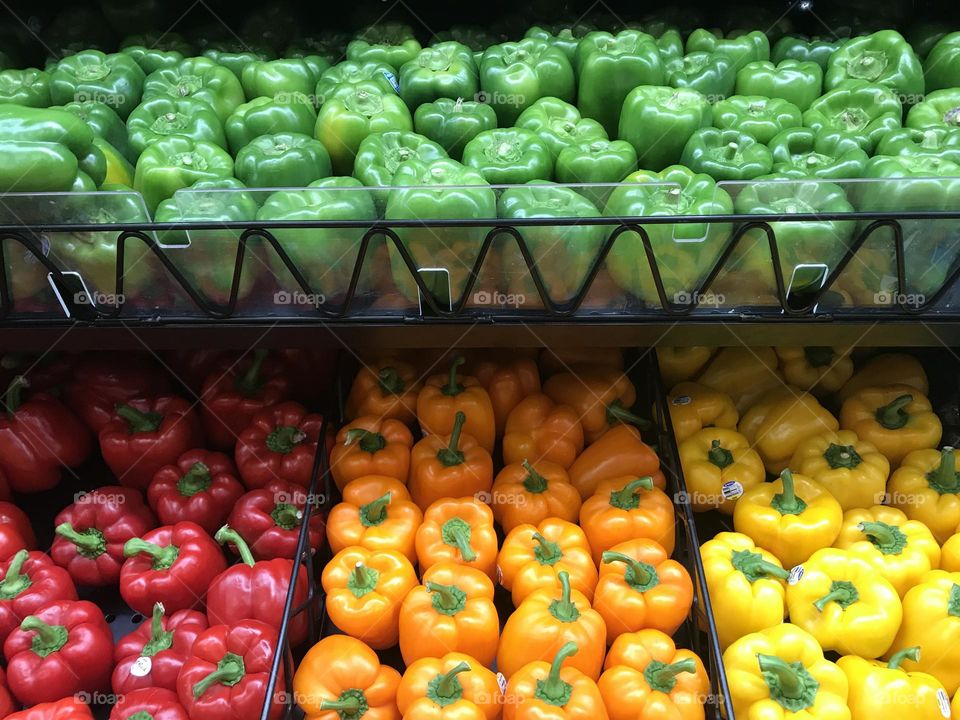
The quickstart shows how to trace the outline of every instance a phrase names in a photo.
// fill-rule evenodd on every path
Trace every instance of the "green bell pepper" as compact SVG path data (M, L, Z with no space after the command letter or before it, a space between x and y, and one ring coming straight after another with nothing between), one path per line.
M315 88L316 104L318 108L338 90L347 85L356 85L362 83L372 83L384 94L398 94L399 86L397 78L391 66L381 62L367 61L362 62L350 61L345 61L332 66L322 74Z
M700 28L693 31L686 40L686 53L699 52L718 53L730 57L737 72L749 63L755 61L765 61L770 59L770 47L768 38L764 33L757 31L748 32L736 37L722 37L712 31Z
M921 64L913 50L901 34L893 30L884 30L869 35L853 38L844 43L830 58L824 77L824 88L829 91L838 87L847 80L859 80L888 87L901 97L901 101L908 105L921 101L924 90L924 76Z
M385 213L385 220L471 219L491 218L491 229L496 223L496 194L479 172L450 159L440 159L428 164L411 163L400 169L394 179L395 187L389 193ZM442 307L448 298L454 305L463 294L470 271L475 263L481 245L489 227L431 228L398 228L396 232L417 268L446 268L449 274L449 294L447 282L434 273L423 277L427 289ZM388 243L393 279L404 296L413 303L418 300L418 289L405 263L393 243Z
M221 43L204 49L202 56L229 70L239 81L246 66L254 62L266 60L271 56L264 50L250 49L240 43Z
M466 144L480 133L497 127L497 117L492 107L484 103L459 99L439 98L433 102L424 104L418 107L414 115L414 124L416 132L440 144L452 158L460 160Z
M186 57L193 56L195 52L193 45L182 35L173 31L166 31L162 33L151 32L126 36L120 44L121 51L137 46L154 49L160 51L175 51Z
M465 146L463 154L463 164L478 171L486 181L494 185L509 184L520 184L535 180L548 181L553 178L554 160L551 151L546 143L533 131L522 128L504 128L485 131L479 134Z
M314 308L328 299L344 295L349 284L364 233L363 228L333 228L317 229L277 228L271 230L295 267L299 269L318 296L304 299ZM258 221L296 221L377 220L377 214L371 193L357 180L351 177L331 177L313 182L304 190L286 190L273 193L265 201L257 216ZM291 275L276 252L269 251L268 255L270 267L277 278L286 279ZM279 304L290 305L297 296L288 291L298 286L288 284L273 296Z
M721 130L734 129L752 136L760 143L766 144L776 135L784 129L802 127L802 114L797 106L783 99L760 96L748 96L736 95L715 104L713 110L713 125Z
M427 164L439 159L448 157L446 152L439 144L415 132L403 131L389 131L369 135L360 143L354 165L354 176L366 186L374 188L386 188L392 185L394 176L407 163L416 162ZM386 203L388 191L384 189L372 190L376 204L382 208Z
M210 142L227 149L227 142L221 121L211 106L195 97L155 96L144 101L131 113L127 123L130 151L138 156L151 144L162 138L172 136L183 136L194 140Z
M724 54L703 52L694 52L667 63L665 70L666 83L672 87L694 90L704 95L712 103L730 96L734 91L736 76L732 60Z
M749 180L770 173L772 169L772 156L770 150L750 135L744 134L735 129L702 128L692 135L683 149L680 162L695 172L708 174L718 181Z
M954 163L960 164L960 128L931 126L920 129L909 127L892 131L881 140L877 147L877 156L883 156L888 155L893 156L898 155L939 157Z
M960 87L960 32L951 32L936 43L923 63L925 87L927 93L950 88L955 89Z
M623 103L618 137L629 142L636 150L639 166L643 169L659 171L678 162L685 146L691 137L698 129L711 126L713 110L705 96L695 90L652 86L640 86L631 91Z
M139 44L133 44L122 47L120 52L129 56L135 61L145 74L149 74L159 69L174 67L184 60L187 56L183 52L173 49L165 49Z
M492 46L484 53L480 68L481 97L496 110L500 126L507 127L512 126L523 111L541 97L554 97L569 102L574 100L576 87L573 70L569 61L562 51L543 40L529 38L513 43L504 43Z
M259 136L280 133L296 133L312 135L317 121L317 114L307 96L295 96L289 100L263 97L256 98L239 106L227 119L224 128L230 151L235 155L243 147Z
M924 101L912 106L907 115L906 126L915 128L936 127L960 127L960 89L950 88L952 89L937 90L928 94Z
M597 121L587 118L582 118L580 112L575 106L554 98L541 98L523 111L515 123L516 127L528 129L536 133L547 146L555 159L564 148L597 140L607 140L607 135L603 128Z
M590 33L581 42L576 55L579 88L577 103L584 116L597 119L611 138L617 134L621 111L625 100L636 86L659 86L665 83L665 72L656 43L650 35L636 30L623 30L615 36L605 32Z
M854 138L835 133L821 134L809 128L790 128L776 135L768 144L773 158L773 173L787 178L815 178L829 180L836 180L862 177L869 157Z
M918 56L924 63L933 49L940 40L953 31L953 26L949 24L936 19L925 20L921 17L906 28L904 35ZM928 82L927 88L928 92L930 87Z
M569 302L580 290L610 229L602 225L547 225L541 226L525 226L517 228L532 256L549 297L555 303ZM554 185L535 184L514 186L503 191L497 203L498 216L505 221L534 218L598 218L602 215L593 203L573 189ZM530 275L526 271L515 242L511 239L501 246L501 264L504 272L520 275L518 283L511 284L511 291L516 290L523 294L524 304L532 305L539 295Z
M355 156L363 139L373 133L394 130L413 130L412 118L405 103L395 93L385 94L373 82L343 85L321 107L313 135L324 144L331 158L334 173L338 175L352 175Z
M399 73L400 95L413 113L423 103L431 102L441 97L452 98L474 97L479 92L479 79L478 70L473 58L473 52L464 45L451 41L436 44L419 52L415 58L402 66Z
M662 63L665 67L670 64L683 59L684 55L684 44L683 39L679 32L675 29L669 29L655 39L660 53Z
M108 55L96 50L86 50L67 57L56 64L50 72L50 90L52 103L59 105L77 101L90 100L101 101L115 109L118 115L125 119L139 102L144 91L145 74L130 56L120 53Z
M674 165L657 172L641 170L629 176L611 194L604 210L605 216L622 218L656 216L696 215L722 215L733 213L733 203L729 195L709 175L695 173L691 169ZM730 234L730 223L677 223L641 226L649 237L668 300L682 303L716 262ZM617 286L645 302L659 304L659 298L641 237L636 232L625 232L618 237L606 258L606 267Z
M787 100L801 111L806 110L812 102L822 94L823 72L819 65L811 61L804 62L787 59L775 65L769 61L757 61L748 64L736 74L736 95L750 95Z
M791 35L787 35L782 37L775 43L771 52L771 61L778 64L787 59L803 62L814 62L818 64L822 71L826 71L829 59L848 38L827 38L815 37L807 38Z
M22 70L9 69L0 71L0 103L11 103L39 108L49 107L52 103L50 89L50 77L47 72L33 68Z
M235 176L250 188L306 187L312 182L327 177L331 174L330 158L323 144L309 135L297 133L279 133L258 136L237 152L235 164Z
M594 140L594 141L564 148L558 155L554 172L556 180L561 183L573 184L588 183L618 183L631 173L636 171L638 163L636 151L630 143L622 140ZM600 208L604 207L607 198L614 187L609 186L581 187L576 190Z
M826 93L815 101L803 114L803 125L821 133L838 133L854 138L867 153L872 153L878 142L889 132L901 127L902 111L900 101L890 88L861 81L852 81Z
M550 45L559 49L566 55L568 60L573 63L577 48L581 40L589 33L597 29L593 24L586 22L578 22L568 25L559 24L551 25L536 25L529 28L524 37L546 41Z
M84 101L65 104L61 109L70 113L84 121L94 134L104 139L120 152L128 161L135 162L138 153L133 152L129 147L127 127L112 108L105 104L97 101Z
M0 152L5 161L0 165L0 192L63 192L71 190L78 175L78 163L76 155L65 145L58 143L11 139L4 137L0 141Z
M303 58L293 58L263 61L255 61L245 66L241 76L241 83L247 102L258 97L278 98L282 100L290 100L294 95L310 96L315 90L320 77L330 66L321 56L307 56Z
M453 25L446 30L436 33L430 42L435 43L453 41L458 42L468 47L472 52L475 64L479 68L483 53L490 46L504 42L506 37L481 26L471 25Z
M161 201L172 198L177 190L188 187L200 180L209 180L232 177L234 167L233 158L217 144L202 140L194 140L184 136L173 135L157 139L142 152L136 166L134 181L134 189L140 192L149 211L153 213Z
M407 62L413 60L422 48L409 26L399 23L382 23L368 28L360 33L347 45L346 56L348 60L380 62L389 65L396 73Z
M143 96L145 100L157 97L172 97L176 98L189 97L205 102L212 107L222 123L245 99L244 92L240 82L230 70L205 57L187 58L175 67L157 70L145 79Z

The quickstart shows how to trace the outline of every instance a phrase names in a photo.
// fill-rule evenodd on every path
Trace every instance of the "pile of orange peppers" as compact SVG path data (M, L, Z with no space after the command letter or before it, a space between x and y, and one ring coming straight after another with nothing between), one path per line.
M345 404L347 424L341 428L330 456L331 474L343 500L329 512L326 531L333 556L321 574L328 619L342 632L324 638L305 654L293 681L296 701L310 720L388 720L399 718L627 720L669 718L702 719L710 685L702 661L692 651L676 647L671 637L689 617L695 591L687 569L673 558L676 513L656 454L642 439L637 426L646 422L632 413L637 397L619 353L598 350L517 352L464 352L423 362L424 354L369 360L358 373ZM493 601L497 585L510 594L513 608L505 618ZM384 663L380 652L398 646L404 673Z
M919 360L904 353L859 354L846 347L674 348L657 351L671 415L690 503L696 511L714 511L725 529L700 546L733 706L737 718L803 718L809 720L960 719L960 477L956 450L941 446L942 425L928 398L928 379Z

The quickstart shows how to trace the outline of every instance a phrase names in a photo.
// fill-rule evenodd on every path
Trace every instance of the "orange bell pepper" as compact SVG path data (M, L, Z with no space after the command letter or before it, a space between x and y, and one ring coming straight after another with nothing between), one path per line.
M334 625L347 634L362 640L375 649L383 649L398 644L401 603L409 591L417 585L416 572L408 559L401 553L391 550L372 551L361 547L353 546L340 551L324 567L320 581L326 594L326 611Z
M502 631L497 656L497 669L509 679L527 663L550 658L568 642L575 642L579 649L576 655L568 660L568 665L576 668L592 679L599 677L606 648L606 628L602 618L581 592L571 589L569 574L563 571L557 575L561 585L560 594L552 589L540 589L527 596L508 619Z
M463 412L457 412L451 435L428 434L414 446L411 455L411 468L408 486L413 500L424 510L437 500L447 497L459 497L488 495L493 483L493 464L491 455L475 438L463 431L467 420Z
M487 505L472 497L446 498L437 501L428 507L415 539L418 560L421 572L440 562L454 562L481 570L490 578L494 577L498 547L492 512Z
M497 436L502 436L509 415L516 406L527 397L540 393L541 384L538 367L534 359L523 357L514 357L504 360L502 352L497 352L498 358L489 353L486 357L480 357L469 363L469 374L476 378L489 395L493 409Z
M369 475L380 475L393 477L403 483L407 482L413 438L409 428L400 420L389 418L382 419L375 416L362 416L345 425L336 435L336 443L330 453L330 472L340 491L352 480Z
M511 530L504 540L498 557L499 583L512 593L513 605L518 606L529 595L536 590L549 589L557 592L562 589L557 575L561 572L568 572L572 589L580 591L591 601L598 577L586 535L577 524L554 518L548 518L537 525L520 525Z
M438 658L427 657L410 664L403 675L397 690L397 706L402 716L415 720L496 720L500 715L502 707L502 693L497 680L496 674L468 655L457 652L449 652Z
M485 666L491 664L495 658L499 637L499 617L493 601L494 586L490 578L481 571L444 561L432 566L423 573L423 584L412 589L403 601L400 614L399 633L400 649L405 665L426 657L437 657L452 651L468 654Z
M606 624L608 645L623 634L651 627L672 635L688 617L693 599L693 586L689 573L680 563L669 558L665 550L655 541L645 538L639 538L621 543L603 553L593 607L603 618Z
M704 720L704 704L710 691L709 678L700 658L691 650L677 649L671 637L656 629L645 629L618 636L609 649L598 685L612 720L636 720L641 717L656 720Z
M394 418L411 425L416 419L417 401L420 390L420 384L417 371L412 365L398 360L387 359L361 368L356 375L345 403L345 416L348 421L363 416L371 416L381 418Z
M577 643L568 641L557 651L550 662L538 661L532 662L519 669L509 680L504 697L504 720L608 720L607 710L595 681L577 669L573 664L563 665L571 656L575 658L579 653Z
M668 395L668 409L677 443L681 443L705 427L716 427L735 430L739 419L739 414L733 400L725 393L694 382L682 382L675 386Z
M578 345L566 348L543 348L539 354L538 363L544 377L549 377L557 373L574 371L583 368L603 368L622 371L625 366L622 351L617 348L604 348L586 347Z
M566 470L560 466L547 462L537 462L536 467L525 459L522 464L510 464L505 466L496 477L491 492L492 508L495 518L507 534L520 524L537 524L548 518L558 518L575 522L578 517L581 504L580 494L570 483Z
M637 538L646 538L657 541L671 556L675 545L675 517L673 503L665 493L654 487L649 477L635 478L627 476L606 481L600 484L595 494L584 502L580 514L580 524L588 538L595 563L600 564L603 552L620 543Z
M633 384L622 371L603 368L590 368L578 373L564 372L552 376L543 384L543 392L556 403L573 407L579 415L587 444L593 443L610 428L622 423L632 424L647 427L650 423L630 411L636 401L636 392Z
M457 356L452 363L448 374L433 375L428 377L417 399L417 416L424 435L453 433L457 416L462 412L466 417L465 432L475 438L479 445L489 452L493 452L496 436L496 427L492 402L489 394L474 376L458 376L458 369L466 360L461 356Z
M583 429L576 411L568 406L558 405L541 392L525 397L510 413L506 422L502 445L504 462L508 464L521 462L526 459L536 462L542 461L553 462L568 470L584 447Z
M395 669L381 664L376 653L361 641L347 635L334 634L322 639L309 650L297 668L293 681L293 691L297 703L306 715L306 720L338 720L361 717L365 720L400 720L401 716L396 704L397 690L402 677Z
M372 550L397 550L412 562L416 562L415 536L422 520L422 513L418 506L411 501L406 486L393 478L372 475L356 479L347 484L342 493L343 501L330 510L327 520L327 538L332 552L336 553L350 546L359 546Z
M611 429L598 440L585 449L568 470L571 482L578 490L583 500L593 495L601 482L626 476L651 476L655 486L661 489L666 487L665 477L660 469L660 462L657 455L651 447L643 442L637 429L626 425L621 425Z
M939 444L942 433L942 425L938 416L933 412L931 404L927 397L910 386L899 384L864 388L849 396L843 403L840 416L841 428L853 431L862 439L873 444L890 462L891 467L895 468L911 451L934 448Z
M716 348L700 346L691 346L689 347L657 347L656 355L661 376L662 384L665 389L671 389L680 382L691 380L709 363Z

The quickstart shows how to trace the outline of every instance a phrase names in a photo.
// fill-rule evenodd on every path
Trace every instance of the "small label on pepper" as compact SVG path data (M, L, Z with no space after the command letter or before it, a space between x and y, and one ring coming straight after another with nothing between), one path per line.
M740 483L736 481L729 481L722 484L721 493L725 500L730 500L738 498L743 495L744 489Z
M950 700L946 692L943 688L939 688L936 693L936 696L940 711L943 717L948 719L951 718L951 711Z
M501 693L505 693L506 688L507 686L507 682L505 676L501 673L497 671L496 678L497 682L500 689Z
M496 580L497 584L502 584L502 577L503 575L501 567L498 565L496 565Z
M394 73L384 70L382 73L390 83L396 92L399 94L400 90L400 87L398 79Z
M676 405L683 405L690 404L693 400L689 396L683 395L685 396L680 396L676 397L671 400L671 404Z
M145 656L141 656L133 663L130 669L130 673L132 676L140 678L149 675L152 669L152 658Z
M798 565L793 567L790 571L789 576L787 581L789 585L796 585L802 578L804 574L804 569L802 565Z

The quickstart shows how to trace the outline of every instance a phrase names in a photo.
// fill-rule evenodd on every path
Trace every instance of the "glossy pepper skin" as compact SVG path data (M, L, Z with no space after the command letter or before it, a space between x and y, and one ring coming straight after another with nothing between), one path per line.
M724 54L700 51L694 51L665 63L665 83L673 88L694 90L715 101L733 94L736 80L736 70L732 59Z
M122 118L126 118L139 102L144 91L145 73L130 56L122 53L105 54L97 50L85 50L61 59L50 71L50 87L51 99L54 104L62 104L82 99L101 100L106 99Z
M578 643L571 641L562 645L554 655L551 662L533 661L518 669L510 679L505 692L504 720L524 720L548 717L569 720L586 720L590 718L606 720L608 716L603 699L594 679L580 671L572 664L564 665L571 656L576 657L579 650Z
M877 148L877 155L920 155L932 157L939 157L954 163L960 163L960 128L930 126L922 128L910 127L908 115L908 126L900 130L892 131L881 140Z
M54 488L61 480L61 466L77 467L87 459L91 450L90 435L81 422L59 401L45 392L23 397L29 382L22 376L16 376L7 388L3 399L4 411L0 417L0 461L10 487L16 491L30 493Z
M701 430L711 426L724 429L736 429L739 415L732 399L724 392L690 381L676 383L668 395L668 408L677 442L682 443Z
M652 476L654 486L663 489L666 485L665 477L660 469L660 463L655 451L642 440L638 429L627 425L620 425L609 430L580 454L568 471L572 483L580 492L581 498L585 500L594 494L602 482L629 476Z
M45 108L52 105L50 93L50 77L47 72L34 68L22 69L24 70L8 69L0 71L0 102L9 103L32 107Z
M580 492L570 483L568 474L562 467L543 461L532 464L525 459L523 463L504 466L495 479L491 490L492 508L497 521L506 533L523 524L535 525L549 518L557 518L573 522L577 520L581 504Z
M6 716L6 720L92 720L93 716L88 705L74 696L69 696L54 702L41 703L32 707Z
M8 534L9 538L16 538L18 543L24 547L31 550L37 547L36 537L31 524L29 516L15 504L9 501L1 501L0 506L0 525ZM14 551L6 553L4 559L13 555Z
M705 96L696 90L688 88L673 88L644 83L631 90L624 100L619 120L618 137L631 143L637 152L639 167L645 170L660 171L679 162L686 143L696 131L712 124L713 108Z
M266 693L274 655L277 650L277 634L274 628L255 620L244 620L232 626L220 625L211 627L197 638L178 678L177 693L191 720L244 720L259 713L268 701ZM269 700L271 707L268 717L272 720L280 720L284 706L277 698Z
M165 466L157 471L147 490L147 498L151 507L157 514L160 524L172 524L180 520L189 520L199 525L208 533L213 534L224 524L231 509L244 493L244 487L237 478L237 473L231 459L222 453L200 450L190 450L179 457L175 464ZM134 537L141 535L142 531L130 535Z
M415 539L418 561L421 572L438 563L446 561L459 563L482 571L489 577L494 577L498 546L496 533L493 524L493 515L488 506L474 497L448 498L437 500L426 509L423 520Z
M506 128L512 127L522 112L539 98L553 97L566 102L573 102L576 94L576 83L573 67L562 51L543 40L526 38L515 42L509 42L491 46L485 51L479 65L481 90L486 102L490 103L496 112L500 126Z
M204 140L195 141L185 136L173 135L154 142L142 152L136 166L133 188L142 194L148 209L153 212L161 202L173 196L176 191L190 186L201 180L212 180L232 177L234 168L233 160L221 146Z
M456 717L466 720L497 720L502 710L503 695L494 673L469 655L457 652L449 652L438 658L423 658L408 666L397 689L397 705L401 714L410 717L430 717L438 720Z
M104 460L121 485L137 489L146 489L158 469L168 464L173 463L185 452L202 444L203 436L198 419L188 401L179 397L168 396L150 399L135 399L118 406L114 418L99 431L99 444Z
M888 662L868 660L854 656L841 657L837 664L845 672L850 684L850 694L848 702L853 720L863 720L884 715L896 698L910 700L911 716L921 720L936 720L943 717L938 692L945 697L945 691L941 683L930 674L918 672L908 673L899 666L907 658L915 659L922 653L919 647L905 649L892 656Z
M464 356L457 356L453 360L448 374L440 374L429 376L417 398L417 416L424 434L445 433L453 430L458 411L467 415L463 428L464 432L475 438L479 445L489 452L493 451L496 429L493 407L489 394L476 377L458 375L458 368L466 362Z
M713 108L713 122L715 127L725 130L736 130L752 137L762 144L766 144L781 131L788 128L801 127L802 121L800 109L792 103L784 99L759 96L734 95L716 103Z
M397 645L402 601L417 584L416 574L409 560L400 553L392 550L373 550L354 546L340 550L324 568L321 581L326 597L326 610L332 622L343 631L352 636L363 640L377 650Z
M411 449L413 445L413 437L408 427L401 421L389 418L381 419L376 416L369 415L359 417L341 428L337 435L336 442L330 456L331 473L340 491L352 480L370 475L380 475L394 478L405 485L409 475Z
M551 45L560 49L572 63L580 42L588 33L597 30L592 23L585 21L579 21L573 24L547 24L531 26L525 33L525 37L535 38L547 41Z
M942 36L931 49L923 60L924 83L926 92L931 93L939 90L958 87L960 83L960 43L960 35L956 32L951 32Z
M399 69L400 95L413 113L422 104L434 101L439 98L467 98L475 96L479 90L479 72L471 50L467 46L455 41L443 41L419 51L413 59L403 64Z
M128 141L127 128L114 109L105 103L98 101L88 100L71 102L64 105L62 109L74 115L84 121L94 134L105 140L131 162L135 162L137 154L133 153L129 147Z
M244 93L239 79L228 69L205 57L193 57L186 59L176 66L157 70L149 75L144 82L143 97L147 99L158 96L190 97L203 101L213 108L223 123L236 108L244 102Z
M736 431L717 427L708 427L697 432L679 444L680 458L690 502L695 511L716 509L726 514L732 514L738 498L747 490L764 482L766 473L762 460L744 436Z
M306 55L299 57L291 57L273 60L255 60L244 67L240 77L243 90L248 101L259 97L278 98L287 98L300 94L308 96L312 94L322 73L330 67L327 61L316 55Z
M801 37L792 35L785 35L776 42L771 51L771 60L778 64L788 59L803 62L813 62L819 65L822 70L826 70L830 56L845 42L846 38Z
M84 692L91 693L108 689L112 663L113 641L110 629L101 610L92 602L62 600L45 605L23 620L4 642L4 654L7 665L7 680L11 691L18 700L27 705L56 701L63 696Z
M360 707L366 707L364 716L371 720L400 720L401 716L396 704L397 690L402 677L394 668L381 664L377 654L363 642L349 636L336 634L323 638L309 650L299 665L293 681L294 692L298 703L309 720L335 720L338 716L356 714Z
M476 377L481 386L488 391L494 411L497 437L503 436L507 418L512 410L525 398L538 393L541 389L539 370L534 359L527 357L519 357L507 360L497 357L496 353L485 353L473 356L467 365L468 374Z
M803 114L803 125L821 134L831 135L835 133L853 138L866 153L872 153L878 143L887 133L900 127L902 114L900 101L893 91L883 85L871 84L864 81L850 81L828 91L813 102Z
M685 47L686 53L697 52L706 52L725 55L731 58L737 71L752 61L764 61L770 59L770 47L768 38L764 33L757 31L748 32L736 37L723 37L718 35L710 30L700 28L695 30L688 36Z
M246 541L256 559L272 559L278 557L293 559L304 515L307 496L306 489L283 480L273 480L263 488L245 493L231 509L228 522ZM320 513L313 513L309 519L308 543L317 552L323 544L324 522Z
M8 560L0 564L0 632L0 642L4 641L20 624L27 617L49 603L60 601L74 601L78 599L74 582L65 569L56 566L45 553L23 549L19 551Z
M386 419L395 418L409 425L416 419L417 398L421 384L416 369L410 364L395 360L383 360L361 368L355 377L345 404L345 418L351 421L361 416L370 415Z
M480 133L497 127L496 111L488 103L466 100L461 95L455 99L440 97L432 101L420 104L416 109L413 120L416 132L434 141L444 148L451 158L460 160L466 145Z
M569 469L584 448L583 430L576 411L568 406L558 405L543 393L535 393L523 398L510 412L505 423L502 447L504 462L508 464L522 462L528 459L533 462L546 461Z
M821 484L829 490L844 511L872 506L883 501L891 463L870 443L861 439L851 430L821 433L807 438L800 443L789 463L789 467Z
M553 178L554 160L548 145L533 131L522 128L506 128L483 131L467 143L463 152L463 164L476 170L491 184L520 184L537 180L548 181Z
M876 658L887 651L896 636L903 614L901 603L895 588L877 572L874 566L851 552L832 548L824 548L813 554L804 564L804 573L798 581L787 588L787 605L791 622L811 633L824 649L834 650L844 655L859 655L866 658Z
M708 127L697 131L689 138L681 154L680 163L697 173L704 173L719 181L750 180L770 172L772 168L772 157L768 148L749 135L744 134L735 129L724 130Z
M413 132L400 131L376 132L367 136L359 145L354 165L354 175L367 187L387 187L393 184L393 179L400 168L411 162L428 162L447 157L447 153L441 146L429 139ZM387 197L387 190L372 190L378 206L384 207Z
M577 654L567 659L566 663L591 678L599 678L606 647L606 629L601 615L591 607L586 597L578 591L571 590L568 573L562 572L557 575L562 589L558 592L551 588L544 588L530 593L508 619L502 631L497 656L497 668L509 679L527 664L551 656L568 642L575 642L580 649Z
M218 543L194 523L185 521L159 528L125 543L124 552L128 559L121 569L120 594L128 605L145 616L151 614L155 602L162 602L169 612L201 607L211 579L226 569L226 563Z
M376 61L359 61L345 60L334 65L322 73L316 85L315 102L318 106L323 104L334 95L336 91L348 85L355 85L367 82L372 82L378 90L388 95L397 93L396 85L397 79L393 68L384 62Z
M224 122L224 130L230 151L234 154L260 136L281 133L294 133L312 136L316 122L317 114L307 96L291 94L280 98L257 97L237 107Z
M851 349L840 347L818 346L792 347L777 347L776 351L780 360L785 379L791 384L819 395L835 392L841 388L853 374L853 363L849 356Z
M77 501L60 512L54 520L56 536L50 550L50 556L56 564L68 571L73 581L82 586L92 587L111 586L117 583L125 559L123 550L126 542L132 538L139 537L156 527L155 517L143 501L142 495L136 489L114 486L106 486L89 493L79 495Z
M185 136L197 141L206 141L225 149L228 143L223 130L223 122L212 108L203 101L193 97L157 96L146 100L134 109L127 120L129 144L135 160L150 145L157 140L174 135Z
M812 178L834 180L863 177L869 157L855 138L838 133L823 133L807 128L788 128L771 139L769 145L773 158L773 173L790 178ZM887 138L898 132L892 131Z
M646 629L636 632L623 634L614 641L608 652L598 686L612 720L627 720L640 717L674 717L684 720L701 720L704 716L704 701L709 691L709 678L701 660L689 649L677 649L671 637L655 629Z
M235 174L246 186L254 188L293 187L306 187L312 182L329 176L331 172L331 162L325 146L308 134L284 132L256 137L236 153Z
M847 80L860 80L885 86L904 98L905 104L913 104L921 99L924 91L924 77L921 63L904 37L892 29L850 39L841 46L829 59L824 76L824 86L826 90L833 90Z
M424 511L437 500L450 497L469 496L479 497L489 492L493 482L493 465L490 453L478 444L474 436L462 433L468 416L461 411L457 411L452 433L448 435L427 435L414 446L411 452L410 465L409 488L413 499Z
M128 694L124 694L111 711L110 720L138 720L138 713L146 720L189 720L186 711L180 703L176 692L163 688L141 688Z
M414 37L412 29L405 24L388 22L373 25L362 31L347 46L346 55L348 60L357 61L374 61L386 64L398 71L403 64L415 58L421 49L421 45Z
M811 720L851 720L850 710L847 706L849 684L842 670L823 656L823 651L813 636L796 625L786 623L744 636L725 650L723 658L724 665L731 677L730 696L736 715L748 717L753 713L765 712L773 718L790 718L804 712Z
M892 505L905 512L910 519L919 521L928 527L938 541L943 543L955 532L960 523L960 476L957 472L957 453L952 447L943 447L939 452L934 449L917 450L908 454L891 477L887 487L887 497Z
M751 349L739 348L721 348L697 379L697 383L730 396L741 415L769 391L782 387L783 381L778 369L778 358L773 348L760 347Z
M890 461L892 466L897 466L911 451L933 448L939 443L942 432L942 426L938 416L934 413L926 396L905 385L891 385L877 388L866 388L849 397L844 401L841 411L841 427L856 432L859 437L874 444Z
M823 70L816 62L785 59L776 64L770 61L755 61L747 64L736 75L736 94L741 95L783 99L793 104L802 112L821 94L823 81Z
M807 477L784 470L778 480L760 485L748 491L739 499L734 512L734 526L737 532L747 535L759 546L768 550L780 560L785 567L792 567L805 561L816 551L830 546L839 534L842 522L842 511L839 504L825 487Z
M637 169L637 152L631 144L623 140L596 139L563 148L557 156L554 175L556 181L564 184L618 183ZM584 187L580 189L584 196L599 207L603 206L612 188L608 187Z
M599 439L606 431L620 423L635 424L643 427L647 423L629 411L636 402L636 391L630 379L620 371L595 368L576 373L566 372L555 374L544 383L542 391L556 403L573 407L580 415L586 441L588 445Z
M248 48L245 43L232 43L220 42L203 49L202 56L209 59L231 71L239 81L244 67L253 62L267 58L266 53L261 50Z
M256 414L238 438L235 456L240 475L247 487L254 488L263 487L273 480L285 480L302 487L310 485L323 419L320 415L307 412L304 407L294 402L284 402L265 409Z
M520 114L515 123L516 127L528 129L536 133L551 151L552 156L556 159L564 148L591 142L595 140L607 140L607 133L596 120L582 117L580 112L575 106L552 97L546 97L537 100Z
M419 507L414 503L402 482L391 477L376 475L367 475L351 481L342 489L342 501L330 510L327 520L327 537L332 552L336 553L347 547L358 546L373 550L391 549L400 552L412 562L416 562L415 535L422 521L422 513Z

